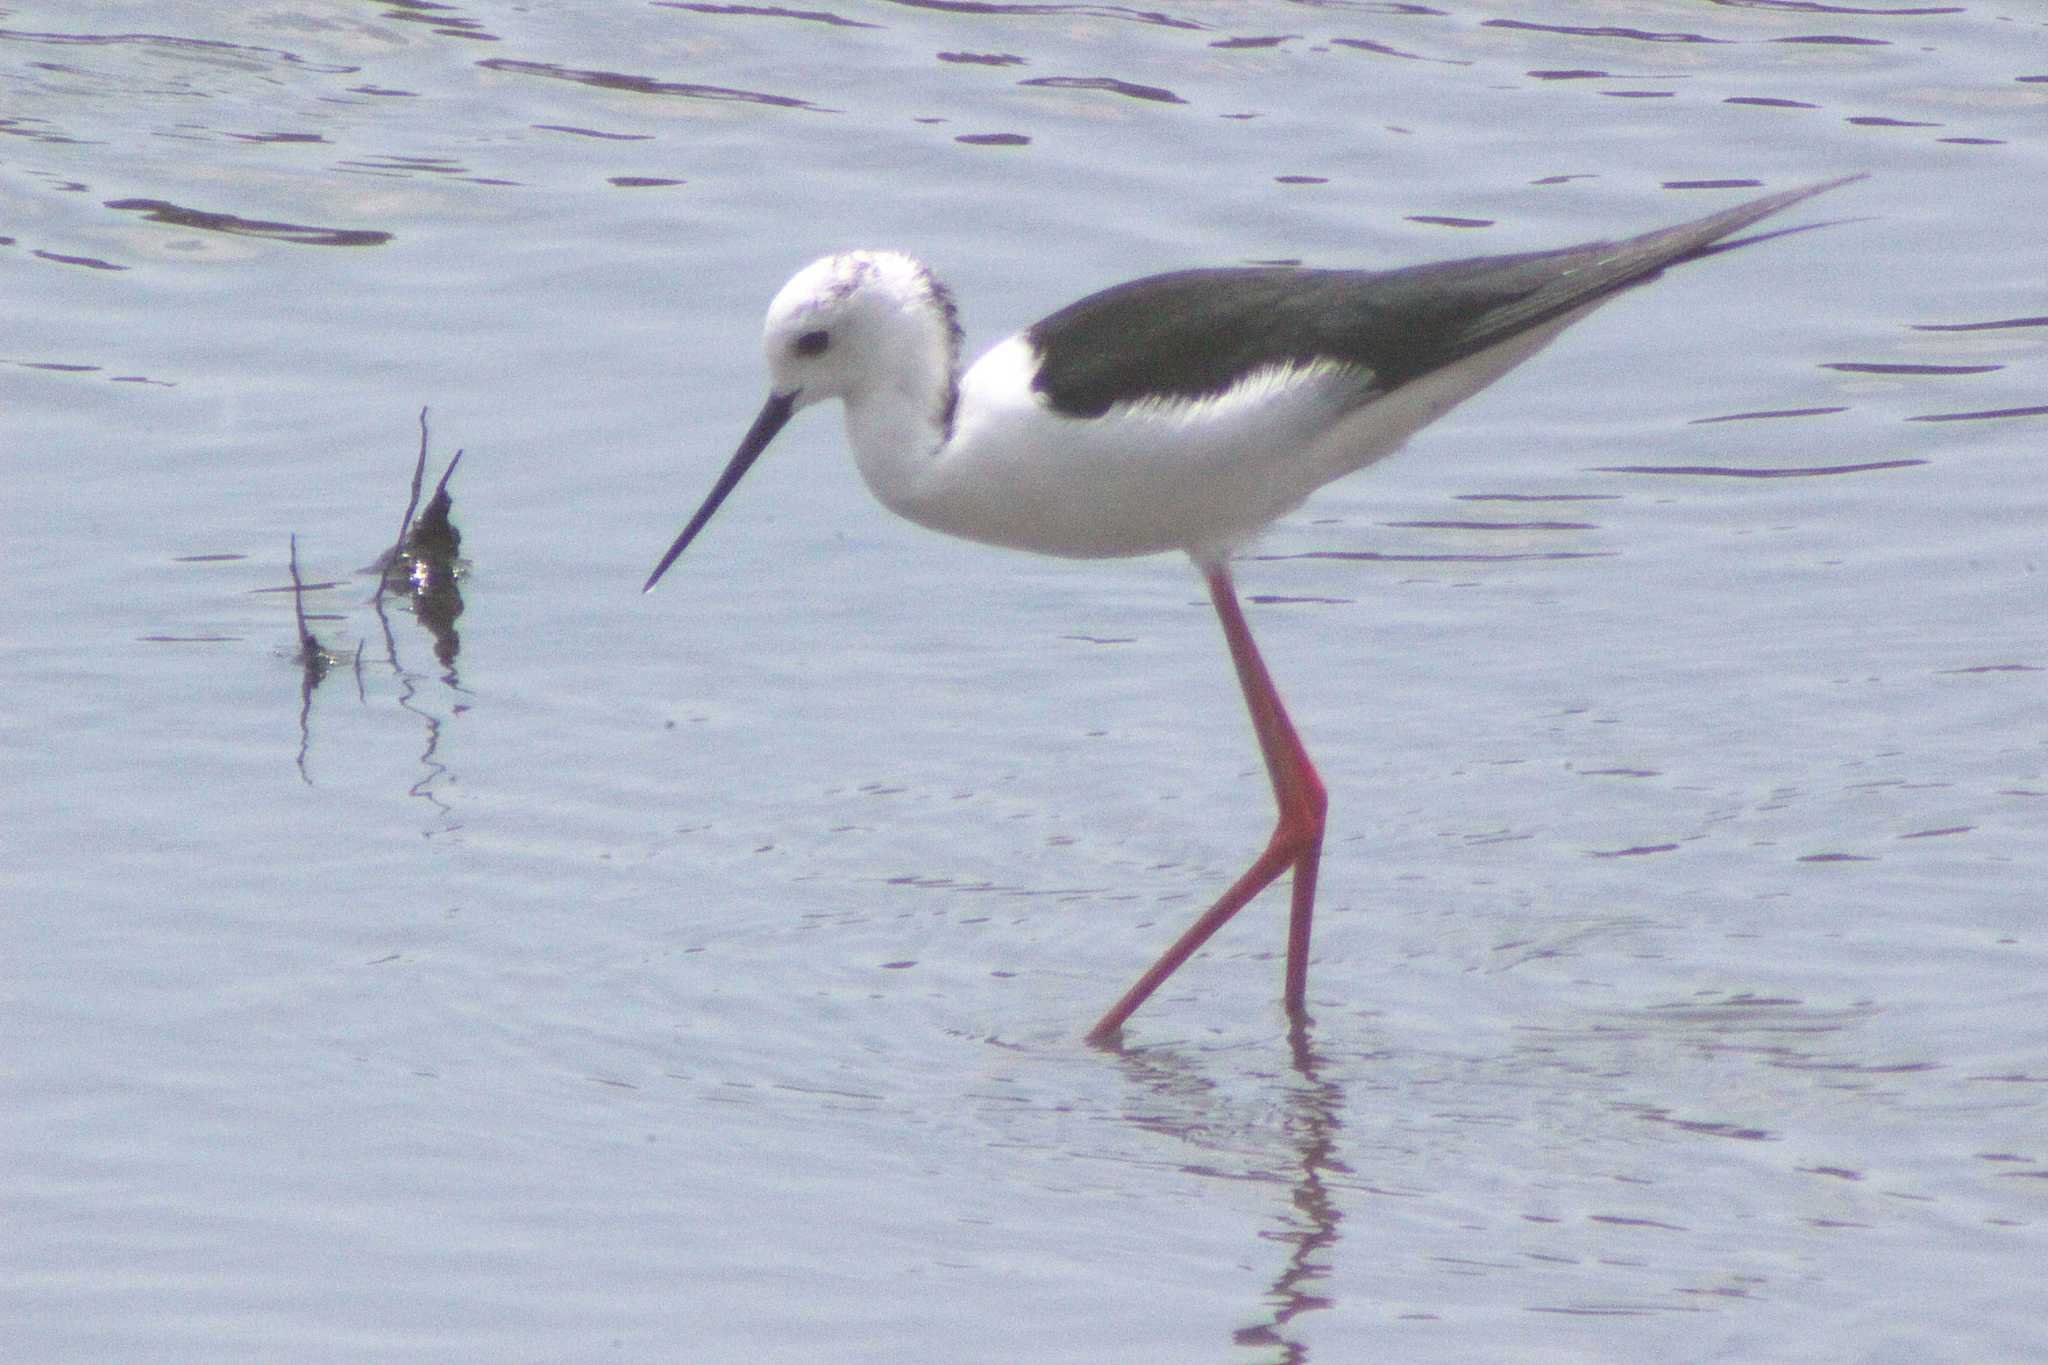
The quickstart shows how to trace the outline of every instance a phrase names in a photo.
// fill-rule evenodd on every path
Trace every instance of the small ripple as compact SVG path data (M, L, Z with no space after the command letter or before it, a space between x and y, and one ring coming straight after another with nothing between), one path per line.
M1896 9L1884 9L1824 3L1824 0L1766 0L1766 7L1781 11L1793 11L1818 14L1883 17L1887 18L1941 16L1967 12L1960 6L1940 6Z
M1546 24L1514 19L1491 19L1479 26L1581 37L1613 38L1652 43L1677 44L1724 44L1730 41L1693 33L1640 30L1616 26L1583 26Z
M1748 468L1694 465L1652 466L1648 465L1593 467L1592 472L1768 479L1841 475L1906 468L1927 464L1926 459L1909 458L1829 466L1758 468ZM1926 418L1907 420L1936 420Z
M1397 553L1324 550L1250 556L1257 562L1300 560L1333 560L1355 562L1424 563L1499 563L1529 561L1555 561L1615 557L1616 551L1558 551L1492 554L1470 553Z
M1970 666L1936 671L1942 675L1973 674L1981 674L2003 672L2037 672L2042 671L2041 667L2017 663L2000 663Z
M106 202L105 207L118 211L142 213L148 220L164 224L231 235L265 238L303 245L347 247L382 245L392 240L394 234L377 230L330 228L245 218L230 213L202 210L153 199L123 199Z
M1588 850L1589 857L1605 859L1644 856L1675 851L1681 847L1678 843L1664 843L1659 844L1635 846L1612 850Z
M1894 44L1887 40L1847 35L1801 35L1776 38L1767 40L1774 43L1824 45L1863 46L1890 46Z
M1588 1221L1616 1226L1639 1227L1672 1231L1688 1231L1683 1226L1646 1218L1617 1215L1588 1214Z
M1565 494L1482 493L1454 494L1455 501L1529 503L1613 501L1620 500L1621 495L1605 493Z
M1198 31L1208 26L1190 20L1175 18L1162 13L1111 5L1045 3L1001 3L996 0L890 0L907 8L959 14L1040 17L1081 16L1122 20L1147 25Z
M1399 59L1457 66L1471 66L1476 63L1468 59L1437 58L1407 51L1369 40L1346 38L1330 39L1329 46L1348 48Z
M1688 424L1707 424L1733 421L1805 417L1835 414L1850 410L1845 406L1818 407L1772 410L1758 410L1694 419Z
M500 39L483 28L480 21L453 14L453 6L439 3L427 4L393 4L385 10L384 17L397 21L426 25L435 35L496 43Z
M1388 521L1382 524L1390 528L1489 531L1586 531L1602 529L1596 523L1557 521L1489 522L1449 520Z
M37 249L30 253L35 257L52 263L108 271L126 271L130 267L109 262L95 257L78 256Z
M1726 1121L1676 1118L1666 1109L1655 1107L1644 1108L1632 1105L1621 1105L1622 1109L1632 1111L1642 1120L1666 1125L1683 1132L1701 1135L1725 1137L1751 1141L1778 1141L1780 1136L1772 1131Z
M1878 375L1969 375L1995 372L2006 368L2001 364L1963 365L1918 364L1862 362L1831 362L1821 364L1819 368L1846 373Z
M1910 330L1934 332L1968 332L2039 327L2048 327L2048 316L2030 316L2014 318L1960 323L1934 324L1910 324Z
M729 4L692 3L685 0L655 0L654 7L675 9L713 15L792 19L833 26L866 29L881 29L881 25L851 19L824 11L800 10L776 6L761 6Z
M536 76L629 93L719 101L749 103L817 112L838 112L797 97L687 82L666 82L643 76L593 69L573 68L545 62L498 58L476 63L481 68L508 74Z
M2043 416L2048 416L2048 404L2014 408L1928 414L1909 417L1903 420L1917 422L1939 422L1991 420Z
M55 131L49 120L25 116L0 118L0 135L13 136L48 145L99 145L89 141Z
M1167 89L1128 82L1109 77L1044 77L1030 79L1020 82L1021 86L1106 92L1140 100L1171 104L1187 104L1186 100Z

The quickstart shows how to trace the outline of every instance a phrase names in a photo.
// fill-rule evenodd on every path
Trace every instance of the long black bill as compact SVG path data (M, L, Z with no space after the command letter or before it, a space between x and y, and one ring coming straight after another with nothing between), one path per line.
M642 591L651 591L666 571L687 547L792 415L798 394L793 392L771 395L703 503L652 572Z

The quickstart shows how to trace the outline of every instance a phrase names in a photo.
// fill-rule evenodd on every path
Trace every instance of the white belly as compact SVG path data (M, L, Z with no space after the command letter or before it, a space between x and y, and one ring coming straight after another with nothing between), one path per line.
M906 481L884 478L863 459L870 486L894 510L936 530L969 539L1057 556L1093 558L1141 555L1179 549L1203 559L1221 558L1323 485L1391 454L1418 430L1534 353L1588 310L1588 306L1361 404L1370 378L1340 365L1322 364L1264 371L1216 398L1120 404L1098 418L1063 416L1030 387L1036 359L1023 336L1013 337L988 352L961 379L953 436ZM849 434L859 454L864 446L861 416L849 407Z

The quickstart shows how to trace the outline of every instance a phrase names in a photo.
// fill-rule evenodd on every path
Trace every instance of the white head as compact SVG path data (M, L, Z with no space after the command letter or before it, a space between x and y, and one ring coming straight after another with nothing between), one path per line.
M762 333L771 384L768 400L708 496L646 582L650 590L797 410L829 398L843 399L852 414L882 405L916 412L918 420L943 433L951 424L961 334L950 295L923 264L893 251L855 251L822 258L792 276L771 302Z
M796 409L833 397L859 399L883 387L927 384L935 367L949 381L957 364L959 332L950 295L923 264L893 251L858 251L822 258L790 278L771 302L764 322L763 344L774 394L793 394Z

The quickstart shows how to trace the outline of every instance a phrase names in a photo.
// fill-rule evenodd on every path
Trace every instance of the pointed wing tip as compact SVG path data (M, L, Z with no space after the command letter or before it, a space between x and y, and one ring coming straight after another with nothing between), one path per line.
M1871 172L1859 171L1818 182L1769 197L1769 199L1782 201L1786 207L1852 183L1871 179Z
M1799 192L1802 197L1817 195L1849 184L1870 179L1872 172L1858 171L1816 183Z

